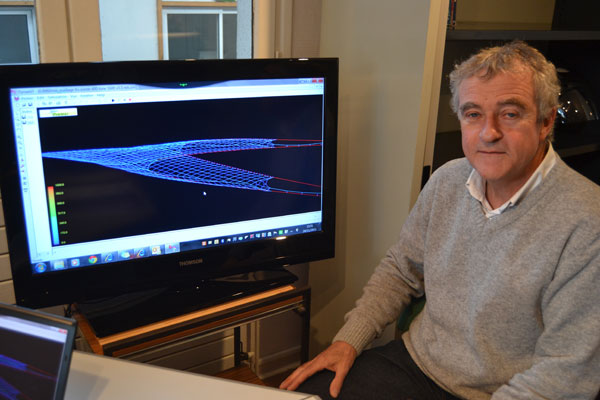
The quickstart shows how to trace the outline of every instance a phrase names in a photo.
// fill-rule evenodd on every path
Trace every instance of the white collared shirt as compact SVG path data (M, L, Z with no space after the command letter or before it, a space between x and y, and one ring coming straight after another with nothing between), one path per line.
M510 207L514 206L536 187L539 185L556 163L556 154L551 144L550 144L547 152L542 162L526 182L509 200L499 207L495 209L490 205L485 195L486 191L486 182L477 171L473 169L466 183L466 186L471 196L478 200L482 205L482 209L487 219L500 214Z

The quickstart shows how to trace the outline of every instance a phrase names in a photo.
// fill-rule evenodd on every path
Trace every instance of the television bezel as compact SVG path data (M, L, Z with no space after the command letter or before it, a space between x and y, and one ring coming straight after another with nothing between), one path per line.
M16 304L33 308L88 301L162 287L166 285L193 284L215 278L267 269L276 269L291 265L334 257L336 186L338 80L338 58L316 58L312 59L260 59L169 61L133 61L94 63L77 63L0 66L0 183ZM285 240L265 239L140 259L135 259L117 263L41 274L32 274L27 239L10 102L10 88L27 87L106 84L220 81L244 79L260 79L307 78L324 77L324 96L322 206L323 217L321 231L285 237ZM203 263L181 266L187 261L202 258Z

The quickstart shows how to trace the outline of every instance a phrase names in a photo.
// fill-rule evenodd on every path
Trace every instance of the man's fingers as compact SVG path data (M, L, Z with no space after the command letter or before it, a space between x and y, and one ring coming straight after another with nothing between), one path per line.
M308 362L297 369L286 379L281 383L280 388L288 390L294 390L303 382L308 378L323 368L316 366L314 362Z
M294 382L295 382L296 378L300 373L300 368L298 368L281 383L279 387L280 389L293 390L299 385L292 387Z
M312 372L305 367L298 369L283 382L280 386L281 389L291 390L292 391L296 389L296 388L316 371Z
M280 389L288 389L295 376L295 375L297 372L297 370L296 370L286 378L279 386Z
M280 385L280 389L294 390L308 378L317 372L327 369L336 373L335 377L330 386L330 391L333 397L337 397L341 389L344 380L357 355L356 351L350 344L340 341L336 341L325 350L312 360L304 364L297 369L286 379Z
M348 373L350 367L345 368L347 367L344 366L344 367L336 371L335 376L331 383L330 388L330 393L332 397L337 398L341 390L344 381Z

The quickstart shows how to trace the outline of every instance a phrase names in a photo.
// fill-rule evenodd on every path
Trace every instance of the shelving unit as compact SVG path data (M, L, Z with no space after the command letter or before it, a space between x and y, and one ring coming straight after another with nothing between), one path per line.
M498 41L507 41L517 39L528 41L595 41L600 40L600 31L560 31L522 30L449 30L446 35L446 41L466 41L475 40Z

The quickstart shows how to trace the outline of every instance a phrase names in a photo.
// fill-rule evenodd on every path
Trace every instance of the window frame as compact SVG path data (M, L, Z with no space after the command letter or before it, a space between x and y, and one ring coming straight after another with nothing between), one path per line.
M15 5L10 3L4 4L0 3L0 15L25 15L27 22L27 30L29 38L29 52L31 60L30 62L14 63L0 63L0 65L38 64L40 61L39 46L38 42L36 14L33 2L29 6L28 2L22 5Z

